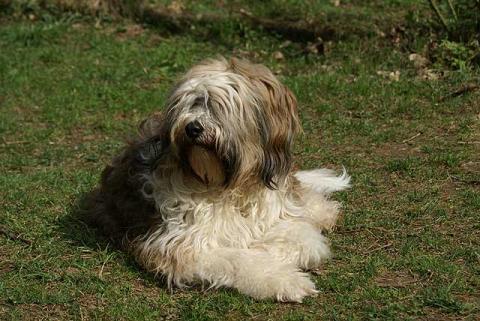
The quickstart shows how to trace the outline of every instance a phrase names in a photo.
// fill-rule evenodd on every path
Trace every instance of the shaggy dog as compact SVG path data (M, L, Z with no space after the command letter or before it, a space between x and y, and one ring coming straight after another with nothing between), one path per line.
M328 241L321 232L334 226L339 210L339 204L328 199L328 194L348 188L349 178L345 172L337 178L332 171L322 169L294 172L292 168L292 144L297 133L301 130L294 96L266 67L235 59L220 59L206 61L190 69L174 88L162 113L155 113L141 123L139 133L103 172L100 187L93 192L90 215L91 222L99 226L112 240L119 240L143 267L166 278L169 285L181 286L197 282L206 282L212 287L227 286L258 299L273 298L282 301L302 301L303 297L316 294L315 285L304 271L318 267L329 255Z

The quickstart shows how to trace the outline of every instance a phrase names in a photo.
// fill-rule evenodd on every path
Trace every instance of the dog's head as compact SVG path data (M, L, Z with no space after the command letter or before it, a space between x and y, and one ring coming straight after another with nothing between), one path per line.
M172 91L163 118L163 131L173 152L181 163L184 171L207 185L222 186L234 186L250 181L261 182L270 188L276 188L290 170L292 161L291 153L294 136L300 129L295 98L288 88L279 82L275 76L265 66L253 64L243 60L233 59L229 60L219 59L205 61L189 70Z

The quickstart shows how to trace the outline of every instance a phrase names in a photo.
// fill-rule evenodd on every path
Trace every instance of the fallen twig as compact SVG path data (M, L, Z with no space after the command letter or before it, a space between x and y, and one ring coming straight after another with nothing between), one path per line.
M0 234L11 240L18 241L20 241L28 245L31 245L32 243L33 242L29 240L24 238L19 235L7 230L6 227L2 226L0 226Z
M28 141L5 141L5 139L3 145L13 145L26 144L30 142Z
M409 138L402 141L402 143L406 143L413 140L421 135L423 133L418 133Z
M447 100L445 99L456 97L468 92L474 91L480 89L480 84L471 83L463 86L449 94L440 98L440 102Z
M387 244L374 248L372 247L374 246L369 247L365 252L364 250L365 254L369 254L383 249L391 247L394 244L392 243L387 243Z
M452 179L466 184L475 185L480 185L480 180L476 180L474 179L472 180L464 179L454 175L449 175Z
M352 234L364 231L364 229L360 229L360 228L358 229L337 229L336 228L335 233L340 234L349 234L354 233Z
M435 12L437 16L445 28L447 32L451 30L450 29L448 25L446 20L442 14L435 0L429 0L429 2L431 6Z
M451 11L453 16L456 22L457 20L458 22L458 17L456 11L452 2L450 1L452 0L447 0L449 7L450 11Z
M382 227L368 226L357 226L357 227L353 229L345 228L339 228L335 230L335 233L342 234L346 234L362 232L371 232L368 230L373 230L380 231L384 233L390 233L393 231Z

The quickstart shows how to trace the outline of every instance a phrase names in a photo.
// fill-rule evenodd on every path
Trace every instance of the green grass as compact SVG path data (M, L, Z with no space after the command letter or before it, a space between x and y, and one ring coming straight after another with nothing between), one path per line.
M444 100L445 95L480 76L479 70L451 71L436 82L420 80L407 56L428 42L410 13L426 6L416 1L374 1L365 6L356 1L343 1L339 9L328 2L275 1L273 6L250 1L227 2L237 8L246 7L256 14L270 17L303 16L331 23L338 30L336 38L327 44L325 55L305 54L301 42L284 46L283 38L231 21L219 25L199 26L192 32L173 33L164 29L136 25L126 20L98 20L73 13L57 15L37 10L34 22L22 15L0 17L0 226L32 243L0 235L0 319L23 320L27 319L188 320L343 320L478 319L480 315L480 149L479 91ZM295 155L301 168L346 166L353 178L353 189L335 197L344 203L343 219L330 237L335 256L313 277L321 294L300 304L281 304L270 301L257 302L230 289L203 291L198 288L170 291L135 264L131 257L110 247L107 242L75 218L76 202L97 183L101 170L143 117L162 107L167 92L177 76L197 61L220 54L245 56L269 66L297 94L305 134L297 140ZM185 9L200 12L207 10L225 11L212 0L199 5L186 1ZM379 33L399 26L406 29L399 43ZM400 71L400 81L392 81L376 74L378 70ZM275 60L273 52L281 50L286 59Z

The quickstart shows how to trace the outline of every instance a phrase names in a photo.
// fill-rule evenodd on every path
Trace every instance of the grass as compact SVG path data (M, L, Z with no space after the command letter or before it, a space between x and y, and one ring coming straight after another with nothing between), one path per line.
M448 72L438 80L421 80L407 55L421 50L429 39L411 13L428 7L415 1L373 1L362 6L359 1L343 1L339 8L328 2L288 0L268 5L250 1L227 2L229 6L246 7L256 15L273 17L304 16L330 23L337 29L336 37L326 44L324 56L304 52L302 43L287 43L279 36L232 21L197 27L191 32L175 32L118 19L98 19L73 13L54 14L34 7L25 13L0 16L0 225L22 239L0 235L0 318L10 320L46 319L171 320L355 320L478 319L480 315L480 190L480 116L479 91L442 99L462 85L479 78L479 69ZM300 304L279 304L272 301L257 302L232 290L205 291L195 288L170 292L132 261L131 257L110 247L96 232L79 222L75 215L76 202L98 182L100 172L138 122L149 113L162 108L165 96L175 77L199 60L219 54L244 56L269 66L297 94L305 133L297 142L295 153L301 168L328 167L339 169L342 163L353 176L354 188L335 197L345 203L342 220L330 237L335 256L313 277L321 294ZM222 12L229 8L210 1L199 3L184 1L185 10ZM378 74L378 70L401 72L398 82ZM275 59L275 51L282 51L284 59Z

